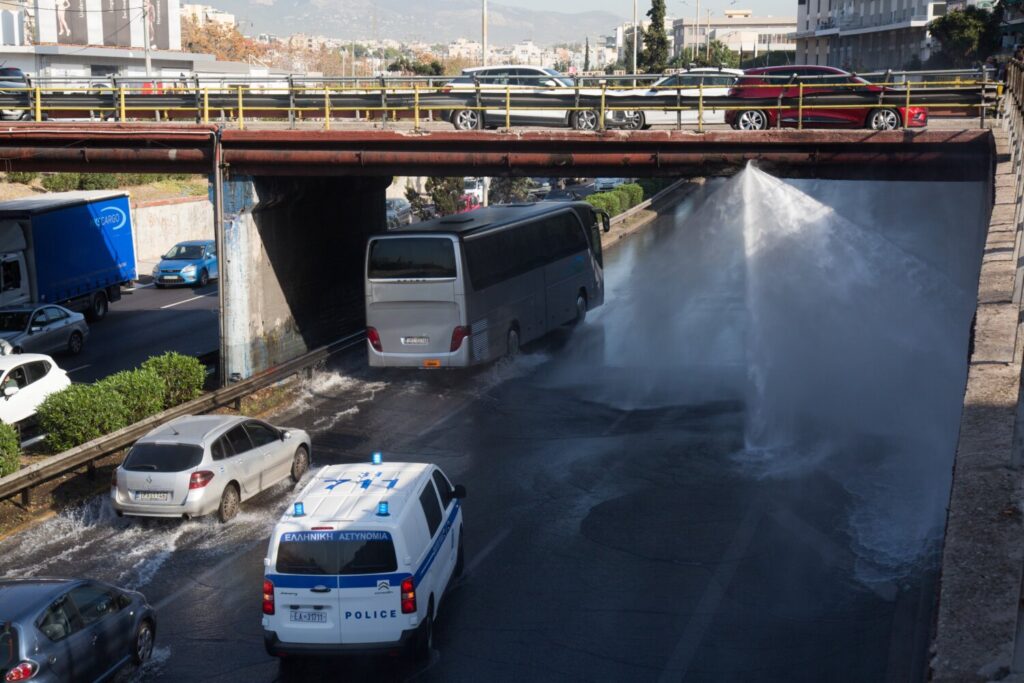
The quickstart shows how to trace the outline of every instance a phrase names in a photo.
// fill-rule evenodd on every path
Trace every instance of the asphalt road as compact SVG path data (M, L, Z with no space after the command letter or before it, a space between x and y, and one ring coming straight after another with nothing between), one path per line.
M387 458L434 461L469 490L465 506L466 572L442 604L431 663L420 669L398 658L311 662L300 680L518 681L522 680L781 681L919 681L924 671L935 575L926 569L896 581L866 585L855 579L856 556L844 520L854 501L841 484L820 472L767 480L749 475L733 459L744 446L744 405L732 399L666 400L647 408L608 398L631 369L588 365L610 331L630 323L630 292L646 260L672 237L673 217L607 255L608 302L579 331L555 336L516 359L466 373L372 372L357 349L311 380L282 422L312 430L314 465L365 460L377 449ZM243 513L227 526L212 520L146 522L117 519L102 498L0 543L0 574L86 575L143 590L159 612L157 651L149 666L124 678L140 680L280 681L277 662L264 653L261 635L260 593L266 542L274 521L288 503L292 488L284 484L243 506ZM187 293L152 292L142 295L184 299ZM212 314L204 301L196 320Z
M106 319L90 325L90 334L79 356L57 355L54 360L69 373L74 382L91 382L116 372L136 367L151 356L172 350L191 355L198 355L219 349L218 305L217 286L215 282L205 288L195 289L189 287L158 289L148 284L140 285L130 294L125 294L120 301L111 303Z

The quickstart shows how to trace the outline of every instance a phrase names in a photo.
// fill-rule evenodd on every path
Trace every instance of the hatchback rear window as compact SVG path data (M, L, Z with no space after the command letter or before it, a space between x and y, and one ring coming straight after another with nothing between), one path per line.
M203 448L195 445L150 443L142 443L134 446L125 460L123 466L126 471L179 472L192 469L200 464L203 454Z
M278 546L276 571L285 574L327 575L356 575L394 572L398 567L392 539L389 533L373 531L330 531L326 532L292 532L283 534Z
M370 245L368 275L369 279L395 279L456 278L456 273L454 243L450 240L445 238L421 237L373 240Z
M5 623L0 626L0 671L5 671L15 664L20 661L17 635L17 631L11 623Z

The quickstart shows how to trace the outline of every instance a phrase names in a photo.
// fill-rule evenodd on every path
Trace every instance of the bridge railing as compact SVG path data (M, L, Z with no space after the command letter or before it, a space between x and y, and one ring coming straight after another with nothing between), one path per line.
M1002 95L1002 84L989 79L986 72L886 72L877 80L833 82L834 77L757 75L757 82L740 82L741 93L724 84L707 85L699 78L695 84L635 85L622 76L587 82L588 77L568 79L516 77L516 83L494 83L473 79L405 78L355 81L342 79L272 79L242 83L210 83L199 80L162 83L123 81L109 85L72 86L52 83L0 89L0 117L6 120L86 119L95 121L188 120L202 123L233 122L241 128L258 121L316 121L328 130L335 121L376 117L385 122L408 118L417 129L427 120L452 120L462 113L463 127L511 126L514 118L526 116L580 129L631 128L643 121L636 112L661 112L676 115L676 127L695 124L701 131L713 112L719 121L723 112L771 112L775 125L814 123L816 111L874 108L897 110L902 126L914 125L905 112L913 108L984 114ZM711 73L693 72L693 76L715 76Z

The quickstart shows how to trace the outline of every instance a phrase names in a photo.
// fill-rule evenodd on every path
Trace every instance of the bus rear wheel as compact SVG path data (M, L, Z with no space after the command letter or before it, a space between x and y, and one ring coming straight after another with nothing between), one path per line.
M582 292L578 294L576 301L576 316L573 321L572 325L577 326L582 325L585 321L587 313L587 301L585 296Z

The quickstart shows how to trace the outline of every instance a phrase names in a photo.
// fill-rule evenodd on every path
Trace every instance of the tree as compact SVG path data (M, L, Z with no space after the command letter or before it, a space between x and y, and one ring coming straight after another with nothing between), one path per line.
M646 13L650 20L650 24L643 34L643 41L644 47L640 61L644 70L648 73L662 73L665 69L669 60L668 40L665 30L665 15L666 11L665 0L652 0L651 9Z
M236 27L228 27L210 22L201 27L190 16L181 21L181 43L188 52L213 54L218 60L237 61L247 61L253 58L260 58L268 51L266 46L241 34Z
M442 216L454 214L462 205L461 198L464 193L464 177L430 177L425 181L424 188L426 196L420 194L413 188L407 188L406 197L409 202L414 213L422 220L428 219L434 215Z
M417 60L413 61L407 57L403 56L390 64L387 68L388 71L409 73L422 76L443 75L445 70L444 64L437 60L432 60L428 63Z
M998 50L1000 43L1000 26L1002 22L1002 4L1000 3L993 12L971 5L951 11L944 15L936 18L929 23L928 29L941 46L934 65L961 68L973 66L983 61Z
M590 57L589 38L587 35L585 43L585 52L583 70L585 72L589 72L590 68Z
M531 185L529 178L521 177L496 177L491 179L490 187L488 195L489 202L492 204L499 204L526 201L529 197L529 192Z
M717 67L738 68L740 63L739 54L733 51L720 41L712 39L709 50L701 49L693 59L689 54L680 53L672 62L672 66L679 67L687 67L691 64L703 67Z

